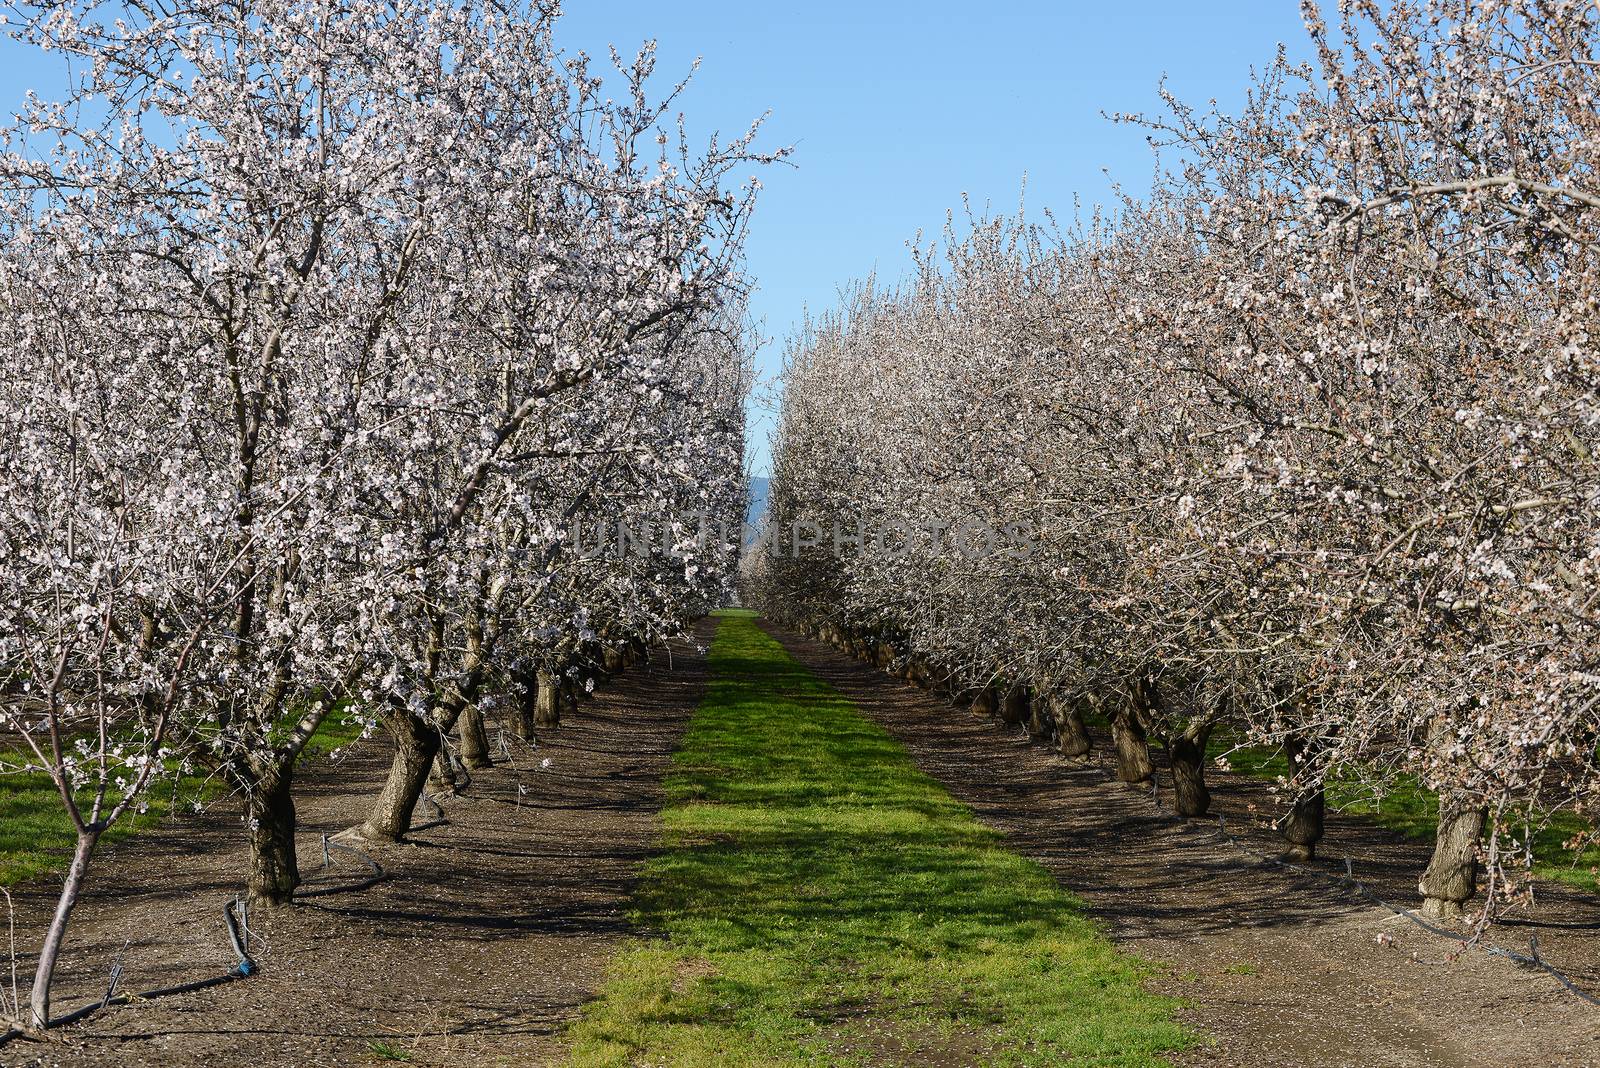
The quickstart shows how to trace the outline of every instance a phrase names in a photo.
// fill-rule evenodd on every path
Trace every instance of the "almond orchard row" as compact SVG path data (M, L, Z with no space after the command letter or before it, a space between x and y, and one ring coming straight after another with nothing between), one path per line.
M722 601L738 548L703 531L738 527L744 507L742 407L751 382L742 245L755 194L753 133L695 150L673 110L679 88L653 95L651 49L602 77L552 43L558 4L428 0L200 0L180 5L86 2L9 5L9 32L59 61L62 93L30 97L0 156L0 682L4 770L50 773L78 839L57 912L40 953L26 1027L48 1025L50 978L98 841L167 775L208 774L243 801L250 844L249 894L259 903L287 902L296 889L294 769L309 740L336 710L379 724L394 746L393 768L361 831L372 840L404 836L430 776L487 760L486 714L517 735L554 721L594 678ZM570 530L628 520L671 531L651 552L576 552Z
M1166 93L1160 115L1120 117L1146 129L1163 162L1152 196L1066 225L979 217L917 254L915 275L898 289L865 282L791 343L764 551L746 561L747 588L770 612L1016 723L1030 716L1073 757L1088 751L1086 724L1108 719L1122 780L1149 783L1151 739L1165 745L1180 814L1205 813L1207 746L1225 737L1282 748L1290 765L1279 823L1293 853L1308 858L1322 834L1327 784L1354 780L1379 795L1406 782L1438 793L1436 852L1419 885L1428 913L1456 916L1482 890L1481 921L1524 897L1541 828L1594 825L1600 777L1600 202L1600 13L1593 4L1551 0L1347 0L1334 26L1308 1L1309 63L1278 57L1253 78L1242 113L1192 109ZM964 527L1027 532L1027 544L979 554L937 537L859 537L860 530L947 531Z

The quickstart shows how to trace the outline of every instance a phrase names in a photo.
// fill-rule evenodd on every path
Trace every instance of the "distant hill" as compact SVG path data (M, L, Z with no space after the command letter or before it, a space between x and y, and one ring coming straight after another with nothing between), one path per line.
M750 483L746 522L750 527L757 527L766 513L769 495L770 479L766 477L751 476Z

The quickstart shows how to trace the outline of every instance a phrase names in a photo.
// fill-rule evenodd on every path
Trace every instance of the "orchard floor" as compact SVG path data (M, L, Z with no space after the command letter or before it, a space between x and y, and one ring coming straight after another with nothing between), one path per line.
M475 1066L544 1064L561 1056L563 1029L603 978L606 962L629 929L625 914L640 864L658 846L662 777L705 684L705 656L684 643L670 655L617 677L534 750L519 746L496 768L479 773L463 795L444 802L446 816L405 844L370 850L387 877L360 892L313 897L291 908L251 918L259 975L208 989L106 1010L43 1041L0 1046L0 1064L187 1068L193 1066L275 1068L402 1063ZM243 860L237 821L220 815L188 822L181 834L157 830L124 841L96 863L90 895L74 918L55 996L57 1014L99 999L118 951L124 956L122 990L147 990L222 974L232 965L221 909L236 891ZM322 875L320 837L359 823L387 768L387 746L379 739L356 747L334 773L324 765L302 771L300 861L317 885L353 884L369 871L336 853L337 868ZM17 946L37 946L51 901L38 883L17 892ZM696 636L709 641L709 621Z
M1155 990L1185 999L1181 1018L1209 1037L1209 1043L1171 1057L1176 1065L1266 1068L1342 1068L1479 1066L1600 1066L1600 1010L1569 994L1549 975L1473 949L1450 960L1455 945L1344 891L1330 878L1292 874L1257 859L1279 849L1262 816L1274 807L1263 783L1240 776L1215 775L1213 809L1227 816L1228 830L1252 855L1221 839L1216 821L1181 821L1144 794L1112 782L1105 766L1073 767L1024 735L980 719L819 643L767 626L792 655L901 741L917 765L1004 835L1008 846L1045 866L1083 899L1119 945L1153 962ZM1525 953L1534 934L1542 955L1591 993L1600 991L1600 902L1563 887L1542 888L1536 911L1490 933L1491 943ZM1410 905L1429 847L1360 821L1331 816L1318 870L1338 876L1349 856L1356 876L1381 900Z
M45 1040L0 1046L0 1064L185 1068L202 1065L289 1068L330 1065L540 1065L565 1059L565 1029L604 982L620 947L639 945L626 916L641 868L662 849L663 782L708 680L704 657L684 644L670 658L620 676L533 751L521 749L445 805L446 817L407 844L373 850L387 877L368 889L319 897L251 922L261 973L248 980L104 1011ZM1113 782L1099 766L1071 767L1044 749L812 641L768 628L794 658L903 744L915 765L1083 900L1117 945L1152 962L1152 989L1184 999L1180 1017L1207 1040L1171 1060L1186 1066L1600 1066L1600 1014L1546 975L1473 950L1451 962L1452 945L1317 878L1288 876L1218 839L1213 822L1183 822ZM123 956L122 990L140 990L219 975L233 964L220 916L243 864L238 823L222 812L124 841L99 859L90 896L75 917L56 994L58 1013L101 998L113 959ZM365 872L347 860L321 874L319 837L358 823L387 766L386 748L380 740L357 747L338 766L303 770L301 861L317 887L356 883ZM1523 951L1532 933L1544 955L1589 991L1600 989L1600 904L1559 888L1543 894L1535 914L1491 933L1494 943ZM1380 898L1409 904L1425 847L1359 821L1331 818L1321 870L1343 872L1343 857ZM1259 781L1221 775L1213 801L1248 848L1270 853L1273 839L1258 824L1272 803ZM980 1040L945 1057L899 1047L852 1047L872 1063L958 1066L990 1059ZM17 891L17 946L36 946L52 899L42 883Z

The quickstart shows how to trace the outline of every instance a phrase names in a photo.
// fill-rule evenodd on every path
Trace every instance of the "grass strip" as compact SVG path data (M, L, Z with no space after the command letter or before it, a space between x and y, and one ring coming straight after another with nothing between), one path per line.
M837 1065L894 1063L1124 1066L1164 1064L1161 1056L1196 1040L1171 1018L1176 1002L1142 989L1147 966L1114 948L1045 869L1004 848L998 836L914 766L902 748L759 629L749 613L723 612L710 653L711 681L667 780L667 851L646 866L633 918L654 936L635 940L617 954L601 992L570 1032L573 1065Z
M0 774L0 887L10 887L68 868L76 839L76 830L64 809L55 784L47 772L31 771ZM101 845L110 845L138 832L192 815L196 807L218 800L229 792L218 775L182 774L175 770L151 783L143 799L144 812L130 812L111 827L101 839ZM320 756L360 740L364 725L354 716L341 711L326 719L308 743L301 758ZM26 764L32 759L27 751L15 747L5 754L10 764ZM85 792L82 799L86 809L92 794Z
M1382 792L1348 772L1330 777L1325 787L1330 819L1353 815L1414 839L1431 840L1437 832L1438 796L1411 774L1400 774L1384 785ZM1536 879L1557 881L1589 892L1600 892L1600 843L1591 839L1591 824L1569 811L1552 813L1542 820L1530 820L1535 861L1531 872ZM1225 758L1231 771L1254 778L1288 783L1288 762L1280 748L1247 745L1232 736L1218 735L1211 740L1208 756L1212 759Z

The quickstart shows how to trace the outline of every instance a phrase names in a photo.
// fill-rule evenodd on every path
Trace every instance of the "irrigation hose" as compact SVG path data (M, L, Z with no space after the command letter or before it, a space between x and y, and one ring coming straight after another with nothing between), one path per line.
M331 865L331 850L338 850L351 854L364 863L371 870L371 874L360 882L347 886L320 887L296 892L294 896L299 899L360 891L369 888L386 877L383 868L361 849L333 840L324 833L322 840L325 869Z
M237 964L225 974L200 980L121 995L111 995L50 1020L48 1026L54 1028L80 1022L106 1007L124 1005L174 994L194 992L248 977L258 971L258 965L249 954L244 942L239 921L234 912L234 901L230 900L223 905L224 919L230 942L238 958ZM0 1047L28 1033L18 1026L0 1034Z
M223 907L225 926L231 946L239 961L224 975L122 995L114 993L122 970L120 954L114 965L108 991L102 999L50 1020L48 1026L53 1028L79 1022L107 1007L124 1005L174 994L194 992L249 977L259 971L259 964L250 956L247 945L248 907L242 900L238 902L239 915L235 911L235 900L228 900ZM296 899L359 891L368 888L385 878L382 866L361 849L331 840L329 836L322 835L324 868L331 866L331 851L338 850L352 855L370 868L371 874L360 882L347 886L323 887L297 892ZM0 1047L29 1033L17 1025L0 1033ZM438 801L424 793L423 798L443 818L444 810Z

